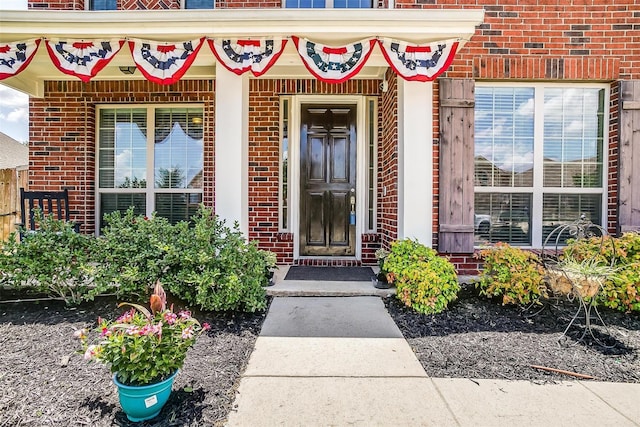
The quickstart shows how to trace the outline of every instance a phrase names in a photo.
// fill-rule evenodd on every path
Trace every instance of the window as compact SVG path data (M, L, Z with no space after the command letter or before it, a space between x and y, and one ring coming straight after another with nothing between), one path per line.
M372 0L284 0L284 7L287 8L372 8Z
M98 189L100 228L104 214L118 210L124 211L133 205L135 213L149 215L155 210L159 216L168 218L172 223L188 219L194 214L202 200L203 178L203 108L198 106L154 107L98 107Z
M214 7L214 1L216 0L184 0L183 5L184 9L213 9Z
M495 85L477 84L475 94L475 235L477 245L501 241L515 245L541 247L545 239L557 225L577 220L583 213L594 223L601 225L604 217L606 154L608 90L605 85L555 85L551 84Z
M88 6L89 10L95 10L93 11L104 10L117 10L117 0L91 0L88 2Z
M287 231L289 226L289 208L290 204L289 199L289 170L288 166L289 150L289 139L290 109L291 101L289 97L282 97L280 105L280 133L281 137L280 152L280 213L280 231Z
M377 131L378 127L377 120L377 106L375 98L368 98L366 106L367 110L367 162L367 223L366 227L368 231L375 232L377 227L376 220L376 202L377 196L376 192L377 186Z

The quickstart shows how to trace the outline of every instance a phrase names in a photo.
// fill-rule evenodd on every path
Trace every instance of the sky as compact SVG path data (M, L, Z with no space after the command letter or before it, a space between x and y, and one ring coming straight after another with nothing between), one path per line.
M0 84L0 131L21 142L28 142L28 95ZM27 0L0 0L0 10L27 10Z

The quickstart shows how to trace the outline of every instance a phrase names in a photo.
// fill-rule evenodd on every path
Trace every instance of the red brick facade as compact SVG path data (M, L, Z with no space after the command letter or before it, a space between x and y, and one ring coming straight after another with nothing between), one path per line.
M527 81L609 82L611 90L610 106L607 223L610 231L615 231L617 219L619 80L640 79L640 6L636 0L551 1L529 0L461 0L395 0L396 8L445 9L485 9L485 20L471 40L461 49L445 77L492 81L518 80ZM204 202L212 206L214 198L214 116L215 80L184 81L165 87L144 81L100 82L47 82L44 99L32 98L30 113L30 184L33 189L70 188L74 218L83 222L85 232L95 228L95 104L126 103L176 103L197 102L205 105L205 161ZM398 128L397 76L389 70L386 75L389 90L380 93L377 80L352 80L339 85L329 85L313 80L251 80L249 98L249 238L258 240L263 248L276 252L280 263L293 263L293 234L279 231L278 191L279 179L279 96L295 94L354 94L378 96L378 116L379 122L377 210L378 233L362 235L362 263L375 264L374 252L380 245L386 247L398 237L397 214ZM438 81L434 83L433 128L433 227L434 237L433 246L437 246L439 175L438 152L439 130ZM117 0L120 10L148 9L179 9L180 0ZM30 9L84 10L86 0L29 0ZM234 1L216 0L216 8L281 8L282 1ZM462 273L472 273L479 263L469 254L456 254L451 257ZM378 7L386 7L387 1L380 1Z

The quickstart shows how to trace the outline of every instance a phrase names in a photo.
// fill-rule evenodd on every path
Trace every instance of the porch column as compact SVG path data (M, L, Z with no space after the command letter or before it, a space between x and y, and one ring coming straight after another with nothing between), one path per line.
M432 246L433 194L433 154L432 150L433 132L433 84L429 82L411 82L398 78L398 239L409 238L416 239L428 247Z
M239 223L241 231L248 237L248 125L249 83L247 75L239 76L229 71L224 66L216 66L215 100L215 212L222 219L226 220L227 225L232 226L235 220Z

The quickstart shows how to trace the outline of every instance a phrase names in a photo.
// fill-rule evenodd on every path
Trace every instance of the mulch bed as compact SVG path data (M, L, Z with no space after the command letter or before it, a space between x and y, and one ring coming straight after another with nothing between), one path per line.
M120 408L116 389L112 382L110 373L104 365L86 362L77 352L80 343L72 335L75 329L95 326L98 315L112 320L123 312L123 308L118 309L116 299L106 297L70 310L61 301L48 301L37 303L0 303L0 426L143 426L206 426L222 425L232 408L236 389L266 314L193 313L200 322L209 322L213 328L200 338L188 354L185 365L176 378L170 399L157 419L139 423L130 423Z
M609 330L595 325L593 329L596 339L613 348L603 348L588 334L582 342L578 340L584 329L574 325L568 332L568 336L563 338L563 332L577 310L577 305L560 298L557 305L547 307L535 315L538 308L527 310L512 306L502 306L500 302L481 297L472 285L464 285L456 301L445 312L435 315L420 315L406 308L394 297L385 300L389 312L405 336L428 374L433 377L528 380L538 382L576 379L572 376L533 369L531 365L544 366L592 376L599 381L640 383L640 317L638 313L626 314L601 308L600 313ZM583 318L579 325L585 326Z

